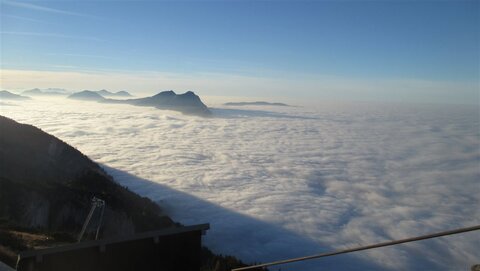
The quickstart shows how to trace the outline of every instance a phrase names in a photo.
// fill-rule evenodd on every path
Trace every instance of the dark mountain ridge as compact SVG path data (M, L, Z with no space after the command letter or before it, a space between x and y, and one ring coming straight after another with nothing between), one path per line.
M179 111L185 114L197 115L202 116L207 116L211 115L211 113L207 106L201 101L200 97L191 91L181 94L177 94L171 90L169 91L164 91L150 97L131 99L122 100L108 99L101 100L101 102L106 103L114 103L127 104L139 106L150 106L155 107L161 109L166 109L170 110Z
M163 215L159 206L148 199L141 197L116 183L103 169L87 157L71 146L33 126L18 123L10 119L0 116L0 127L2 131L0 135L0 219L14 226L64 232L74 234L78 233L90 207L90 200L94 196L104 199L107 203L105 212L103 236L120 236L136 232L176 226L171 219Z
M128 104L138 106L148 106L163 109L177 111L185 114L203 116L203 117L210 116L211 112L208 108L195 93L191 91L181 94L177 94L173 91L164 91L150 97L131 99L108 99L99 94L99 92L84 90L85 91L77 92L67 97L71 99L90 101L95 101L103 103L122 104Z

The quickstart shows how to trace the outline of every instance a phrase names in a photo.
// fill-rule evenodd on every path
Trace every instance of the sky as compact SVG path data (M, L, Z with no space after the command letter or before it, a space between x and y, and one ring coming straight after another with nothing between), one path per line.
M60 87L79 90L105 88L151 94L168 88L180 91L193 90L202 95L291 97L447 103L479 103L480 67L480 5L478 1L221 1L17 1L1 0L1 49L2 89L24 89L36 87Z

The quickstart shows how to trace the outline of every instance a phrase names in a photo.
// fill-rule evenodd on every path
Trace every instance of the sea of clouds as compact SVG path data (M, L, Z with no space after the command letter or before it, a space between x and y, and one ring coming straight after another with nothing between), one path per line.
M313 103L292 107L254 106L232 107L221 105L229 99L203 99L212 108L213 118L202 118L154 108L72 101L62 98L47 100L37 98L31 101L1 103L1 114L20 122L34 125L74 146L104 167L117 181L142 195L150 197L175 219L185 224L210 223L211 229L204 238L205 244L218 253L235 255L248 262L263 262L295 257L480 224L480 112L478 106L385 104L375 103ZM300 263L278 266L283 270L408 270L468 270L472 264L480 263L480 232L471 233Z

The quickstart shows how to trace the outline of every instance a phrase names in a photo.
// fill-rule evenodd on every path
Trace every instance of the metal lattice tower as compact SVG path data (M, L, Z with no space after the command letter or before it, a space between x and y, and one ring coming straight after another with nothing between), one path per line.
M96 197L92 197L92 205L90 210L84 223L81 231L77 239L77 242L80 242L92 217L94 212L96 208L101 208L101 211L100 218L98 223L95 238L96 241L98 239L99 231L102 223L105 207L105 201Z

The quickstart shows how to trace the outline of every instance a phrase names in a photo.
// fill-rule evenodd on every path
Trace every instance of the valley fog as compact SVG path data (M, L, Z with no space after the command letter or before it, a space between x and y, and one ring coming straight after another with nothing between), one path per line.
M1 103L1 114L22 123L34 125L75 147L103 166L122 185L159 203L173 219L186 224L210 222L212 228L204 238L205 244L217 253L232 254L248 262L262 262L396 239L478 224L480 215L479 185L480 175L480 112L478 106L362 103L310 103L286 102L295 106L227 106L222 104L236 99L223 97L202 98L211 109L213 116L206 118L184 115L176 112L146 107L73 101L63 98L36 98L30 101ZM465 270L478 261L480 238L477 232L353 254L349 261L361 263L379 270L390 268L394 270ZM304 263L281 266L282 270L312 270L321 266L322 260L316 260L315 265Z

